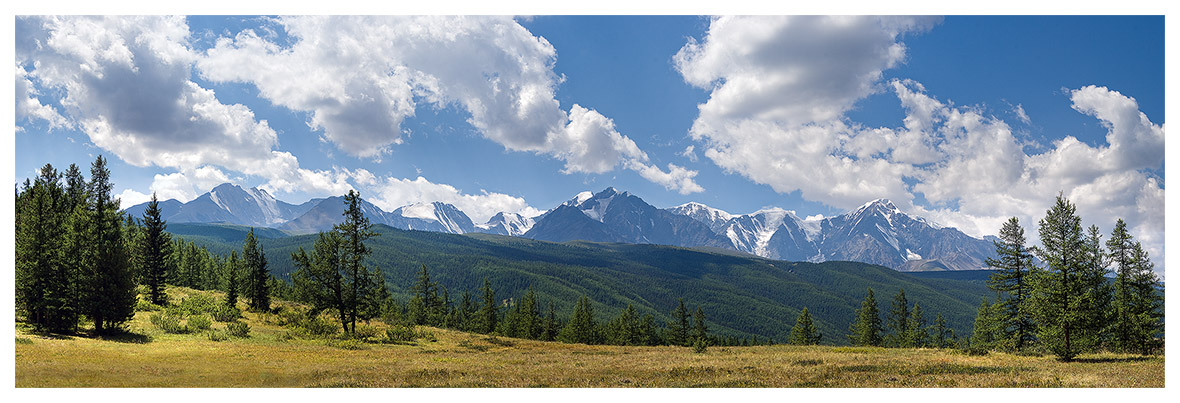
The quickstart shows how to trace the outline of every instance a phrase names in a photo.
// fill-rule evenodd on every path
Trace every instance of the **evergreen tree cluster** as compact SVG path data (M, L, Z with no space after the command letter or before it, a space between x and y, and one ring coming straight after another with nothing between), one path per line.
M1013 351L1043 349L1067 361L1082 353L1104 349L1113 351L1148 354L1161 349L1163 341L1163 307L1162 284L1153 271L1154 266L1140 244L1128 233L1124 220L1118 220L1109 239L1104 244L1099 229L1093 225L1084 231L1074 205L1059 194L1054 205L1038 223L1040 247L1026 247L1023 229L1016 218L1012 218L1002 227L1000 241L995 242L998 257L987 262L997 269L988 284L998 294L995 303L984 300L978 311L971 343L973 349ZM1034 263L1034 256L1039 260L1040 266ZM1113 281L1107 276L1113 272Z
M873 290L869 288L849 330L848 339L851 344L859 346L871 346L905 348L946 348L958 346L958 340L953 331L949 328L942 314L938 313L933 324L927 324L926 315L920 305L915 301L911 306L903 288L895 295L886 316L887 321L883 327L878 305Z
M245 248L243 252L253 260L238 261L236 252L227 259L216 256L190 242L170 237L154 194L142 217L133 217L119 211L120 200L113 198L109 170L103 157L99 156L91 165L89 181L84 178L80 169L73 164L62 174L47 163L32 181L27 180L16 192L16 302L18 313L37 330L59 333L76 333L83 317L93 323L95 333L104 334L120 331L133 314L137 304L137 286L144 285L146 302L157 305L168 304L164 289L166 284L196 288L226 290L231 307L242 292L258 310L269 308L267 287L277 282L265 271L265 256L259 248Z

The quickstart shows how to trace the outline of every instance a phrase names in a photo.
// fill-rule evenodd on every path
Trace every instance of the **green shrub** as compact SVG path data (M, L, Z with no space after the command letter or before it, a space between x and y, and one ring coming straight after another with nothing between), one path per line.
M137 302L135 309L135 311L140 312L151 312L160 311L164 308L159 305L154 304L147 300L140 299Z
M308 317L304 316L300 321L288 326L293 328L298 333L306 337L321 338L332 336L339 332L341 329L339 325L329 320L319 316Z
M188 317L187 322L187 327L195 331L200 331L207 330L211 328L212 322L207 316L203 315L196 315Z
M280 306L276 309L275 322L277 325L286 327L297 326L308 316L307 312L302 310L289 307Z
M178 310L185 316L211 313L216 309L219 304L210 296L202 294L196 294L188 297L182 300L177 306Z
M353 336L354 338L363 340L366 339L377 338L379 333L375 327L364 325L358 325L355 330Z
M407 326L401 325L397 325L391 327L386 330L386 342L395 343L405 343L412 342L415 338L416 334L413 330Z
M219 342L228 340L229 336L225 331L215 331L208 332L208 336L211 341Z
M31 339L19 337L15 337L15 344L33 344L33 342Z
M249 337L250 328L248 324L244 322L233 322L227 323L226 327L226 331L232 336L236 337L245 338Z
M218 304L211 313L213 319L219 322L232 322L242 318L241 312L238 308L229 306L224 304Z
M168 314L166 311L164 314L156 313L151 315L150 320L152 324L158 327L166 333L175 334L187 333L187 328L180 324L181 319L180 316Z

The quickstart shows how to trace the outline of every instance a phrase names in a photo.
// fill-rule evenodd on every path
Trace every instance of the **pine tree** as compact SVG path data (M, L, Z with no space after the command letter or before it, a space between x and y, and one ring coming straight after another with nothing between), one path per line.
M1129 284L1129 313L1132 319L1127 347L1128 351L1133 351L1144 355L1152 353L1162 348L1162 338L1157 340L1156 335L1162 335L1164 329L1163 316L1164 303L1162 291L1163 286L1158 277L1153 270L1154 266L1147 253L1139 242L1135 242L1132 249L1131 268L1131 274Z
M1046 269L1037 273L1031 298L1033 316L1037 324L1037 337L1040 342L1061 359L1068 361L1097 344L1097 333L1090 330L1091 318L1099 313L1091 312L1093 294L1086 289L1090 286L1086 273L1088 262L1092 260L1075 206L1059 194L1055 204L1039 222L1041 246L1033 250L1046 265Z
M880 346L882 342L881 335L881 322L877 305L872 289L870 287L865 298L856 314L856 318L850 327L850 333L848 336L851 344L859 346Z
M479 327L477 328L480 332L489 334L493 332L497 329L499 314L498 307L496 304L495 294L490 285L489 279L485 278L482 290L483 292L482 305L478 314L478 321Z
M921 308L916 301L909 315L907 327L907 332L903 340L903 346L913 348L920 348L928 346L930 337L926 327L926 321Z
M530 284L522 301L518 306L516 335L523 338L536 339L540 337L542 329L541 320L539 316L536 295Z
M362 209L360 194L351 189L344 197L346 208L343 213L344 221L334 226L333 230L342 238L340 254L343 270L344 282L347 286L345 296L345 305L348 310L349 327L345 331L355 335L356 321L370 319L378 314L384 298L388 298L388 291L385 286L384 275L379 269L371 271L364 263L365 258L372 253L365 243L369 238L379 235L372 231L371 224Z
M83 265L82 283L83 307L95 326L95 332L101 334L116 331L133 316L136 297L133 276L129 266L127 249L123 239L123 221L118 200L111 197L111 185L105 159L100 155L91 166L91 181L88 187L88 210L85 215L89 222L83 239L88 239L88 264Z
M937 348L947 348L951 346L949 329L945 319L941 313L937 313L936 317L930 333L931 337L931 346Z
M171 241L170 236L166 229L166 223L161 217L161 213L155 192L152 197L143 215L143 224L145 228L140 246L144 281L148 287L150 299L153 304L162 305L166 304L166 296L163 291L166 281L166 273L165 258L170 252Z
M1097 225L1091 225L1085 237L1085 265L1080 277L1083 284L1084 292L1085 310L1091 314L1083 322L1087 333L1092 335L1094 339L1094 348L1100 347L1102 343L1110 338L1107 332L1111 327L1114 316L1111 308L1113 289L1106 277L1109 272L1108 255L1102 247L1102 235Z
M1005 332L1004 311L1004 306L1000 303L992 303L986 299L984 299L978 309L973 328L973 332L969 340L970 345L973 350L984 351L1007 348L1005 344L1010 340Z
M478 308L472 298L470 292L465 290L462 295L458 309L456 309L457 315L456 328L465 331L475 331L475 326L473 323Z
M888 316L887 326L892 331L886 338L886 345L893 347L909 347L906 344L906 337L909 333L909 329L910 315L908 302L903 289L894 297Z
M317 237L310 257L302 247L290 256L297 270L291 276L297 300L311 305L313 314L327 309L334 309L344 331L348 331L349 315L350 309L347 304L348 299L346 295L349 289L345 284L342 251L343 240L337 232L320 232ZM236 262L236 256L231 255L231 260Z
M249 288L247 295L250 299L250 309L258 311L268 311L270 307L269 273L267 269L267 259L251 228L245 239L243 247L243 262L247 272L249 280L248 284Z
M641 320L640 319L638 334L639 339L637 344L641 345L654 346L660 344L660 339L657 330L654 316L651 314L645 314Z
M86 199L87 185L80 169L77 165L71 163L64 175L65 185L64 191L65 193L65 205L62 211L67 215L80 205L85 205Z
M1024 245L1026 241L1024 231L1016 217L1012 217L1001 228L999 241L994 242L998 259L989 258L985 261L988 265L997 269L988 280L989 287L1001 296L1002 317L1008 337L1016 350L1022 350L1035 341L1035 331L1028 302L1032 288L1029 280L1031 271L1035 269L1032 262L1032 256L1029 248Z
M232 250L229 258L224 269L226 297L226 305L230 307L236 307L239 290L239 270L240 264L236 250Z
M790 336L789 343L797 345L818 345L822 338L822 335L814 323L808 309L805 306L798 316L795 324L791 331Z
M684 304L683 297L678 301L678 306L672 311L672 321L667 324L667 335L669 345L686 346L690 345L689 330L689 314Z
M549 306L548 313L544 321L542 332L540 339L544 341L555 341L559 331L559 327L554 304L550 301Z
M597 344L601 343L601 336L597 323L594 318L593 308L588 297L582 296L578 300L573 314L569 322L560 332L558 339L564 342L570 343Z
M410 302L409 315L413 323L419 325L437 325L439 317L439 311L442 305L438 295L438 283L431 281L426 265L422 263L415 285L410 288L414 295Z
M627 308L621 311L619 316L607 324L607 329L606 342L610 344L619 345L639 345L639 339L638 335L639 319L632 305L628 304Z
M701 341L708 343L709 339L708 333L708 329L704 312L702 308L698 306L694 315L693 320L694 323L692 336L691 337L694 342Z

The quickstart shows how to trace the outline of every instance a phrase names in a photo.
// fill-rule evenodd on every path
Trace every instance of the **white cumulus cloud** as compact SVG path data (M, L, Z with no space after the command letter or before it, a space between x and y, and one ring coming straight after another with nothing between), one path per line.
M543 154L565 161L565 173L601 173L648 160L633 140L619 133L610 120L596 111L576 104L566 112L555 98L556 87L563 80L553 71L557 52L547 40L533 35L509 17L284 17L273 21L290 39L289 43L247 29L232 38L222 38L196 63L203 77L212 81L250 83L271 103L310 114L309 126L324 133L322 137L352 156L378 158L403 140L402 124L424 104L438 109L456 105L471 115L467 121L482 135L510 150ZM700 189L690 176L669 171L662 174L680 177L673 188L679 191Z
M366 199L386 211L392 211L399 207L415 203L438 201L454 205L466 214L476 223L485 223L498 212L518 213L527 217L533 217L543 212L529 205L523 198L481 190L479 194L464 194L455 187L445 184L433 183L421 176L413 180L389 177L371 187L369 191L372 195L365 195Z
M177 199L190 199L206 189L202 173L212 169L224 169L267 179L267 188L282 191L301 190L312 193L333 194L349 188L340 175L300 168L296 156L278 149L278 134L244 105L222 103L213 91L191 81L193 67L201 56L189 46L190 31L184 17L23 17L18 20L17 61L18 105L18 115L47 120L53 128L73 122L98 146L132 165L174 168L180 172L157 177L152 188ZM62 115L31 97L46 88L61 94Z

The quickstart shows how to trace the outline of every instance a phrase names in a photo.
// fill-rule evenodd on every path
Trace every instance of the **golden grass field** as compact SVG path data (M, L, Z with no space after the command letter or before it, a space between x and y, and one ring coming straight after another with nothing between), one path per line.
M36 335L18 324L15 349L15 386L20 387L770 387L774 388L827 387L1164 387L1164 357L1106 354L1082 356L1077 362L1063 363L1050 356L1038 357L994 353L984 356L969 356L953 350L777 346L741 347L712 347L700 355L685 347L640 347L592 346L503 338L432 328L436 342L420 340L411 345L383 344L351 344L322 340L286 339L282 335L287 331L247 312L252 337L212 342L206 334L164 334L149 323L147 312L138 312L129 329L140 336L109 340L84 337L55 338ZM224 328L224 323L214 323L214 329Z

